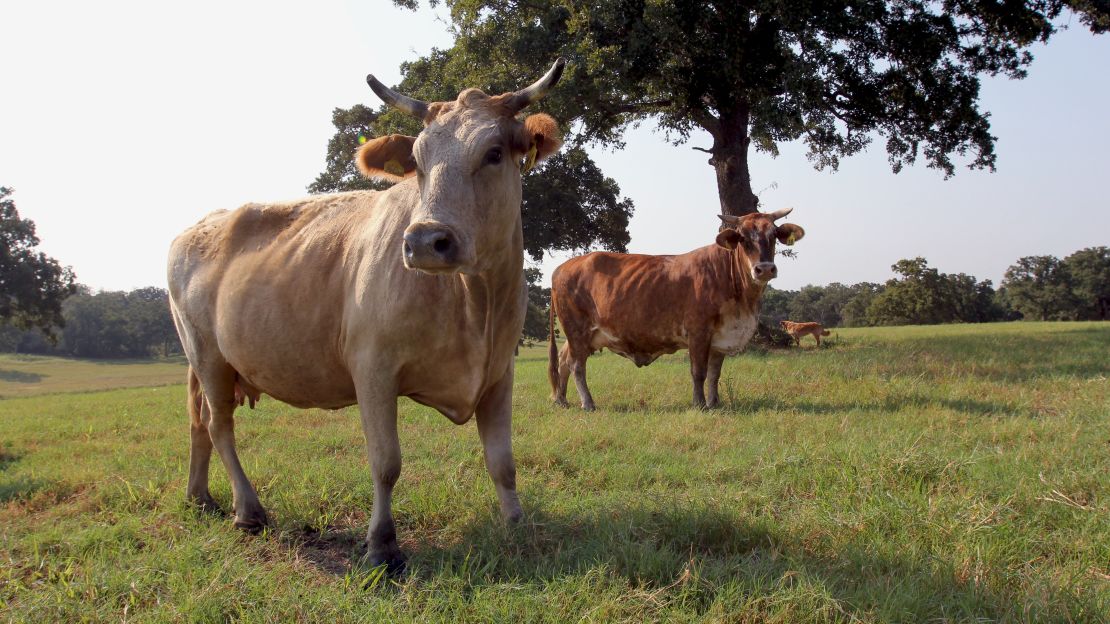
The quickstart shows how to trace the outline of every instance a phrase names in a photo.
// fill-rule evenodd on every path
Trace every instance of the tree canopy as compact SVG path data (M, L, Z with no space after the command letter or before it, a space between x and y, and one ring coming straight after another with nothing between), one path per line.
M1110 317L1110 248L1102 246L1083 249L1076 252L1062 260L1068 270L1073 296L1076 302L1078 318L1106 320Z
M62 301L76 290L74 274L69 267L64 268L54 259L35 249L39 243L34 222L21 218L11 197L12 189L0 186L0 321L23 329L38 328L52 337L54 328L63 324Z
M841 158L855 154L881 136L894 172L919 160L952 176L959 159L972 168L994 169L996 158L988 113L979 107L980 78L986 76L1024 77L1034 43L1048 41L1058 28L1055 22L1067 10L1094 34L1110 29L1110 4L1104 0L1037 0L994 2L963 0L707 0L624 0L613 2L575 0L441 0L449 10L454 46L404 64L401 88L425 99L451 98L460 86L476 86L497 93L516 88L560 55L569 60L566 76L543 104L560 121L573 126L576 144L595 143L619 147L623 128L647 119L654 120L676 144L686 142L696 128L712 136L712 145L700 146L715 169L722 212L739 215L757 210L748 167L749 146L776 155L780 142L804 140L816 168L836 168ZM417 0L393 0L398 7L416 8Z

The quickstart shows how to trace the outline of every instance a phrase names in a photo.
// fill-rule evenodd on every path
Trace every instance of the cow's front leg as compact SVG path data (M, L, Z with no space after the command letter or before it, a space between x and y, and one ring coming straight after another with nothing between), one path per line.
M516 490L516 472L512 453L511 430L513 366L510 362L509 368L503 378L487 391L477 406L476 418L478 430L484 449L486 467L495 486L499 500L501 513L506 522L515 522L521 519L523 514Z
M689 349L689 355L693 388L693 407L703 409L707 406L704 391L704 387L707 376L710 351L708 340L692 340Z
M725 354L720 352L711 351L708 359L707 386L707 391L706 406L711 409L716 408L719 404L719 390L718 386L725 358Z
M404 570L405 559L397 544L396 531L391 508L392 491L400 475L401 467L401 456L397 425L397 398L394 392L367 389L360 392L358 397L361 418L374 487L374 498L367 540L366 562L373 567L385 564L388 574L398 574Z

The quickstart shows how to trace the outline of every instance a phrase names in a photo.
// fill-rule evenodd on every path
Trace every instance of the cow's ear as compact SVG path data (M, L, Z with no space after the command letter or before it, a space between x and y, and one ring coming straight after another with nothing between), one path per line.
M396 182L413 175L416 169L416 163L412 153L415 137L393 134L369 141L360 147L355 158L358 169L367 177Z
M803 238L805 234L804 229L799 226L790 223L787 223L777 226L776 236L779 242L785 245L792 245L797 241Z
M562 143L557 122L547 114L540 113L528 116L523 123L518 147L526 154L526 160L532 162L526 162L526 168L532 163L544 160L558 150Z
M728 228L719 232L716 238L716 244L726 249L732 250L736 248L740 242L742 237L740 233L734 229Z

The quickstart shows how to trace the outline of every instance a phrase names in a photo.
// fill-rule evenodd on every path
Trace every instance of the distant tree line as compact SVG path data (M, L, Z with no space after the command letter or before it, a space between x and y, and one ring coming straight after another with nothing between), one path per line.
M1110 247L1091 247L1076 252L1061 260L1053 256L1031 256L1021 258L1006 271L1002 284L996 290L990 280L979 281L973 276L962 274L945 274L929 266L925 258L903 259L891 266L897 276L883 284L865 282L849 285L834 283L824 286L806 286L796 291L770 289L765 293L761 315L763 322L774 325L780 320L815 321L831 327L990 322L1022 319L1035 320L1104 320L1110 317Z
M166 356L182 352L169 308L167 292L162 288L149 287L128 291L103 291L93 294L87 287L79 286L76 293L65 299L61 306L62 326L51 328L55 341L40 329L25 330L11 325L0 326L0 351L11 352L61 355L86 358L141 358L153 356Z
M767 289L761 312L763 322L774 327L780 320L817 321L829 327L988 322L1023 319L1036 320L1086 320L1110 318L1110 247L1092 247L1077 252L1061 260L1052 256L1024 256L1006 271L1001 287L995 290L990 280L978 281L973 275L940 273L922 258L900 260L891 267L897 276L882 284L864 282L851 285L806 286L796 291ZM47 354L89 358L127 358L162 357L182 353L169 309L167 292L163 288L149 287L132 290L91 292L88 287L79 286L60 304L60 325L27 329L11 323L0 324L0 352ZM531 268L525 270L530 291L523 335L525 341L547 340L550 289L543 286L539 269Z

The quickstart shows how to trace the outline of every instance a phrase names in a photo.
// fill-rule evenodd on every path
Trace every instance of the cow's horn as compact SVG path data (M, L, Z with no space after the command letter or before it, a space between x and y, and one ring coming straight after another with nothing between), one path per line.
M543 97L559 80L565 67L566 61L560 56L545 75L531 85L514 93L512 97L507 104L512 111L519 111Z
M793 209L792 207L788 207L769 213L765 215L773 221L775 221L786 216L791 213Z
M731 215L726 215L722 214L718 215L724 224L729 225L738 225L740 221L740 217L735 216Z
M428 104L401 94L387 87L370 74L366 77L367 82L373 91L387 104L411 115L423 121L428 111Z

